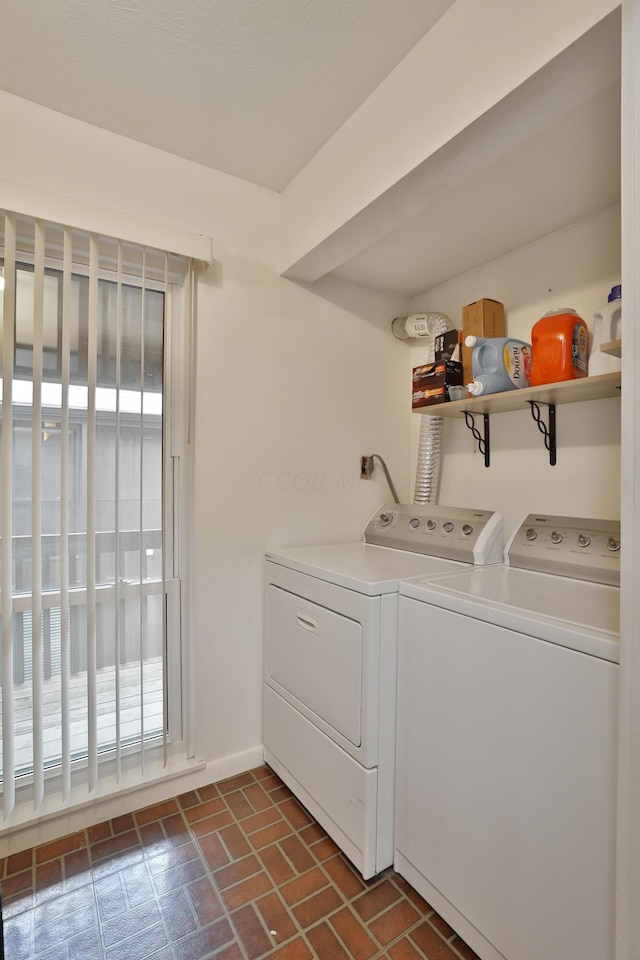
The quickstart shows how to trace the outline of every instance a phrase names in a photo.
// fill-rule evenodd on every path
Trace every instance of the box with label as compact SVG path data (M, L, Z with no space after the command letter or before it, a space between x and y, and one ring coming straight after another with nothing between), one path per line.
M461 362L450 360L439 360L433 364L423 365L413 369L412 402L412 409L416 410L425 406L449 401L449 386L461 386L463 382Z
M435 336L434 341L434 357L435 361L446 359L457 361L461 360L460 350L461 336L461 332L457 330L451 330Z
M462 316L462 358L464 382L466 384L472 381L472 349L465 346L465 338L470 335L487 338L505 336L504 306L501 302L484 298L463 307Z

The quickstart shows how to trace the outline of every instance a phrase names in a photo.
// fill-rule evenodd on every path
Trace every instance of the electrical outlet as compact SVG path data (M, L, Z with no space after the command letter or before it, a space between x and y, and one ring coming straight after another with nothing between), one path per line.
M364 456L364 454L361 458L361 479L370 479L373 473L374 467L374 461L372 456Z

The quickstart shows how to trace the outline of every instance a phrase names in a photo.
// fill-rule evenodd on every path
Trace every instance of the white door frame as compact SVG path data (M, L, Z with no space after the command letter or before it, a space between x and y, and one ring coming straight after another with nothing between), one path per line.
M636 960L640 955L640 630L640 486L636 481L640 476L640 381L634 374L640 360L640 337L636 332L636 320L640 303L640 0L622 0L622 275L624 306L624 353L622 361L621 514L623 545L621 587L621 637L618 817L616 917L616 960Z

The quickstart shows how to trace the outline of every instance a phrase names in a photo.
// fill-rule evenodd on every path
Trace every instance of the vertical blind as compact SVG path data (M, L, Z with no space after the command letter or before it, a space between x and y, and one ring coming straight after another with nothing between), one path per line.
M125 760L144 776L147 751L161 747L165 757L169 730L168 622L177 620L169 608L177 592L171 588L175 574L167 496L167 365L167 320L172 286L190 271L188 262L167 253L1 211L0 219L3 291L0 301L2 324L1 350L0 471L1 606L0 619L1 776L4 819L12 815L18 791L28 790L37 811L52 783L64 801L79 783L92 792L107 762L118 780Z

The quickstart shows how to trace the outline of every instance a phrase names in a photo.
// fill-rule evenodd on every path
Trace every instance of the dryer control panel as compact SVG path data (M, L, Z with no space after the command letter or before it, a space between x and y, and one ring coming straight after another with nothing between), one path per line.
M497 512L426 504L392 504L383 504L370 520L364 532L365 542L447 559L479 564L497 563L503 561L503 517Z
M510 565L536 571L602 583L620 585L620 521L530 514L516 531L505 549L505 562Z

